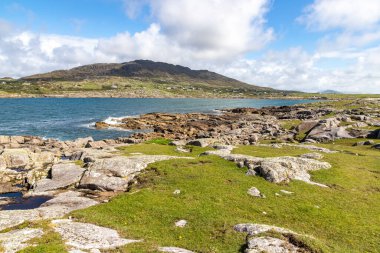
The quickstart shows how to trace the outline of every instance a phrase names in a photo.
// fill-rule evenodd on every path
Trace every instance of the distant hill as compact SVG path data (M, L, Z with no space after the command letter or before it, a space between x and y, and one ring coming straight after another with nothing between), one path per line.
M325 90L318 93L322 94L342 94L344 93L334 90Z
M119 63L100 63L82 66L66 70L59 70L46 73L33 75L21 78L21 80L28 81L81 81L91 79L95 79L111 77L116 77L137 78L143 80L151 80L174 83L178 82L195 83L199 83L218 88L224 87L240 89L245 89L251 91L261 91L276 92L272 89L248 84L207 70L193 70L187 67L160 62L156 62L147 60L136 60L131 62Z

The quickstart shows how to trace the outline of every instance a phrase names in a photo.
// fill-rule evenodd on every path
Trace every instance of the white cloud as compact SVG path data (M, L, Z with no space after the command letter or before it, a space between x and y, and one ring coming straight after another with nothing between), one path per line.
M266 54L261 58L254 60L241 59L232 63L228 66L216 69L221 73L258 85L288 90L298 90L310 92L316 92L328 89L332 89L349 93L375 93L380 94L380 74L378 70L380 69L380 46L365 50L360 50L344 52L342 51L333 51L321 53L308 53L300 48L292 48L284 51L278 52L273 51ZM320 62L325 60L333 61L347 61L347 65L343 66L336 66L331 69L324 67L320 67Z
M158 21L162 28L162 32L170 38L175 40L183 47L191 48L208 58L229 58L232 56L254 50L260 49L273 39L273 30L265 27L265 21L264 17L268 8L269 0L243 0L233 1L211 0L206 1L202 0L163 0L161 1L151 1L152 14Z
M315 2L307 7L304 14L301 18L301 21L305 22L310 28L321 30L340 29L354 31L370 29L379 24L380 20L380 0L315 0Z

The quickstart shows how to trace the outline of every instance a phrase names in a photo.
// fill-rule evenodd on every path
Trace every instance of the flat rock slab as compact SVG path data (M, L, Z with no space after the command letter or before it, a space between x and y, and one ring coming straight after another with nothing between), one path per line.
M117 231L109 228L102 227L87 223L75 222L68 219L64 219L60 220L53 220L52 223L54 226L54 230L60 234L65 242L66 245L78 250L105 250L114 249L123 246L127 244L136 242L140 242L140 240L133 240L121 238Z
M37 181L34 190L36 192L41 192L59 189L65 188L69 186L79 182L85 170L79 166L73 163L62 163L53 165L51 172L51 179L44 179Z
M195 252L186 249L175 247L160 247L158 250L162 252L173 253L193 253Z
M5 233L0 233L0 244L4 251L4 253L14 253L19 251L29 246L31 246L26 242L34 238L40 237L44 234L42 229L38 229L24 228L25 229L16 230Z
M264 252L277 253L289 253L306 252L292 244L287 241L276 238L266 236L264 237L255 237L248 239L248 249L245 250L245 253L260 253Z
M263 224L245 223L247 224L238 224L234 226L234 230L238 232L243 232L248 234L249 235L256 235L270 231L274 231L283 234L298 234L290 230L283 228L269 225Z
M46 202L39 207L34 209L26 210L6 210L0 211L0 230L13 227L18 225L26 221L33 221L37 220L59 218L75 210L82 209L98 204L98 202L88 198L81 196L81 193L77 192L68 191L68 192L61 193L56 196L50 200Z
M123 191L127 189L129 183L136 175L147 167L151 163L165 160L182 158L180 159L193 159L186 157L169 156L161 155L139 155L137 156L128 157L122 156L109 158L96 160L92 166L86 171L79 184L79 188L83 188L95 190L110 191Z

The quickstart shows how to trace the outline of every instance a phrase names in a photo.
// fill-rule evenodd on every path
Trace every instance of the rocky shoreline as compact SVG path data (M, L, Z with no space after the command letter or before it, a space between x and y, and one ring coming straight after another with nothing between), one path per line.
M69 220L58 220L72 211L107 202L117 193L127 191L130 185L135 183L135 179L150 163L173 159L192 159L191 157L177 156L136 154L129 156L122 155L117 148L160 138L171 139L179 154L189 152L189 146L210 147L203 155L216 155L226 160L235 162L238 167L247 167L247 176L260 176L273 183L287 183L293 180L299 180L321 187L329 187L312 181L308 172L323 169L328 169L332 166L323 160L323 153L331 153L335 151L313 145L319 142L329 142L343 138L367 138L380 139L380 112L370 107L358 109L322 109L303 106L283 106L258 109L250 108L239 108L221 111L217 114L191 113L185 114L150 113L134 118L124 118L116 125L110 125L104 122L96 122L96 128L101 129L112 127L148 131L143 133L136 133L129 137L96 141L90 137L77 139L72 141L61 141L31 136L0 136L0 193L15 192L24 192L24 197L49 196L38 208L23 210L0 210L0 230L9 229L28 221L51 220L57 226L56 231L61 234L72 252L86 252L90 250L111 249L128 243L139 242L142 238L132 240L120 238L116 232L90 224L83 224ZM261 233L274 228L268 228L261 224L240 224L235 227L236 231L248 232L247 243L252 250L279 250L284 245L293 252L304 251L290 241L282 241L268 236L258 237ZM310 153L298 157L286 156L263 158L231 153L237 145L271 146L275 149L287 146L309 149ZM0 241L7 252L14 252L27 246L26 241L41 234L42 230L13 230L8 234L0 233ZM106 240L101 236L94 239L87 231L86 226L104 235L111 234L110 238ZM163 252L192 252L172 247L160 247ZM0 208L12 204L13 198L1 197ZM259 189L248 189L248 194L263 197ZM371 145L375 148L380 148L371 141L362 141L355 145ZM20 241L8 242L15 236L26 239ZM276 228L282 234L293 234L287 230ZM77 237L81 230L85 235L80 242ZM250 233L252 228L259 229L259 233ZM285 123L292 123L292 127L287 127ZM91 245L95 240L97 245ZM268 141L277 143L267 144Z

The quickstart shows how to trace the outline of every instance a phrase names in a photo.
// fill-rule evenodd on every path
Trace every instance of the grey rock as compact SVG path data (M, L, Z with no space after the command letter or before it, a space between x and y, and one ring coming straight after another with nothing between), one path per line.
M148 164L160 161L179 158L188 159L192 159L189 158L159 155L156 156L152 155L137 155L139 156L125 157L115 157L96 160L85 173L79 184L79 188L84 188L108 191L123 191L128 187L128 183L141 171L146 168Z
M188 144L186 145L190 145L202 147L206 147L211 145L216 142L216 140L211 138L201 138L193 140L192 140L186 143Z
M91 189L91 190L112 191L125 191L128 187L129 180L121 177L109 176L106 174L93 170L91 171L86 171L79 184L78 188Z
M303 250L292 244L287 241L272 237L266 236L262 236L264 237L253 237L249 239L248 240L248 249L245 250L246 253L260 253L264 252L277 253L292 253L303 252Z
M180 220L175 222L175 226L178 227L182 228L186 226L187 225L187 221L185 220Z
M326 162L322 162L311 159L294 157L278 157L276 158L267 158L261 162L257 167L258 174L262 176L267 180L275 183L288 182L293 179L302 181L313 184L316 184L320 186L325 186L310 181L310 176L307 171L312 171L322 169L327 169L332 168L330 164Z
M117 231L109 228L102 227L87 223L75 222L68 219L64 219L62 220L53 220L51 224L54 224L54 230L60 234L65 242L66 245L75 249L84 250L108 250L123 246L130 243L140 242L140 240L133 240L121 238Z
M77 192L68 191L68 192L61 193L46 202L39 207L34 209L24 210L4 210L0 211L0 231L4 229L16 226L24 222L29 221L34 221L38 220L47 219L59 218L75 210L82 209L98 204L98 202L88 198L81 196L81 193Z
M29 246L28 241L34 238L40 237L44 234L43 233L42 229L23 228L25 229L14 230L9 232L4 233L0 233L0 244L4 251L4 253L14 253L19 251Z
M62 163L53 165L51 172L51 179L44 179L37 181L34 190L36 192L41 192L59 189L65 188L69 186L73 185L79 182L85 170L79 166L72 163Z
M252 188L248 189L247 194L251 196L261 198L265 198L265 196L255 187L250 187Z
M234 230L238 232L243 232L248 234L249 235L256 235L270 231L272 231L284 234L298 234L290 230L283 228L269 225L263 224L259 224L247 223L245 224L238 224L234 226Z
M175 247L159 247L158 250L162 252L173 253L193 253L195 252L186 249Z
M303 154L300 156L301 158L316 159L318 160L323 159L324 156L322 154L314 152L315 153L311 153Z

